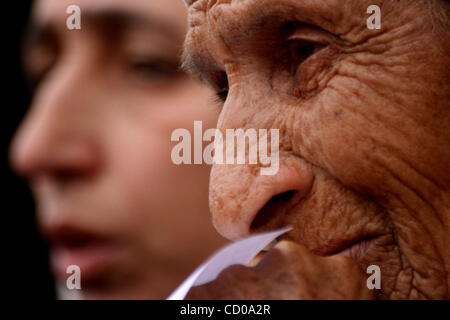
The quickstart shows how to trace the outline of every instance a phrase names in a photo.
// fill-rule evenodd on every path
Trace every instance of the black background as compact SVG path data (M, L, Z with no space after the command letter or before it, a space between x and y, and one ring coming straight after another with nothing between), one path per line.
M2 42L2 94L1 101L3 126L1 138L2 158L2 203L1 210L2 218L3 244L6 249L3 253L1 261L3 271L1 284L11 286L5 290L8 298L41 299L48 300L55 299L54 284L49 272L48 261L48 254L45 245L39 236L35 224L34 205L26 182L15 176L8 165L8 149L13 135L26 112L30 101L30 95L23 77L20 63L21 39L27 23L31 1L18 0L20 1L3 1L0 11Z

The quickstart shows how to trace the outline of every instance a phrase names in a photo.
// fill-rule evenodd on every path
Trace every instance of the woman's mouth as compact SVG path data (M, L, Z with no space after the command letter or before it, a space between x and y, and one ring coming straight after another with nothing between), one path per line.
M97 236L78 229L64 227L64 228L54 232L50 235L51 246L50 253L50 260L53 272L58 279L64 281L73 274L73 270L68 269L69 266L76 266L79 268L82 287L89 286L90 283L98 282L100 279L108 277L108 269L115 264L123 253L123 249L117 242L110 239Z

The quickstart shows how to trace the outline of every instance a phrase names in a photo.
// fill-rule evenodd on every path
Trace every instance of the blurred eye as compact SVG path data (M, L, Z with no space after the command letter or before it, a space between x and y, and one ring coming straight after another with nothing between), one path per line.
M30 29L24 37L21 50L24 74L31 90L34 91L47 74L54 68L61 53L61 44L57 35L50 27L39 28L35 29L30 26Z
M57 52L55 48L48 46L42 45L34 48L25 54L24 63L24 68L27 81L33 91L44 78L48 72L52 69L56 62L57 58Z
M144 81L151 82L158 82L168 80L179 74L179 70L178 61L175 62L158 58L148 57L139 57L130 59L129 66L128 68L133 75Z

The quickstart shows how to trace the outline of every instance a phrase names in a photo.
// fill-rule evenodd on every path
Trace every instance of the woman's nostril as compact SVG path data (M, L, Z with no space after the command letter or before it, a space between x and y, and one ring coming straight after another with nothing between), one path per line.
M297 190L289 190L289 191L278 194L272 197L257 214L250 227L250 231L262 231L272 229L283 226L283 218L285 209L287 209L287 204L289 204L294 196Z

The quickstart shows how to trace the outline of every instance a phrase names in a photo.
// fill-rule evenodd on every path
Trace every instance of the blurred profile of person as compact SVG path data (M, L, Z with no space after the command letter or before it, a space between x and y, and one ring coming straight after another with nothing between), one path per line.
M171 133L178 128L193 129L193 120L202 120L204 128L215 127L218 111L210 102L211 91L180 71L180 56L186 29L186 9L181 0L116 0L76 1L81 10L81 29L68 30L66 22L69 15L66 11L72 2L64 0L39 0L34 3L30 25L24 46L24 66L34 91L32 104L11 145L10 156L13 169L29 181L36 202L38 227L49 244L51 265L63 298L70 265L78 266L81 273L81 290L74 290L81 299L163 299L204 259L226 241L215 231L209 218L208 197L209 165L175 165L171 160Z

